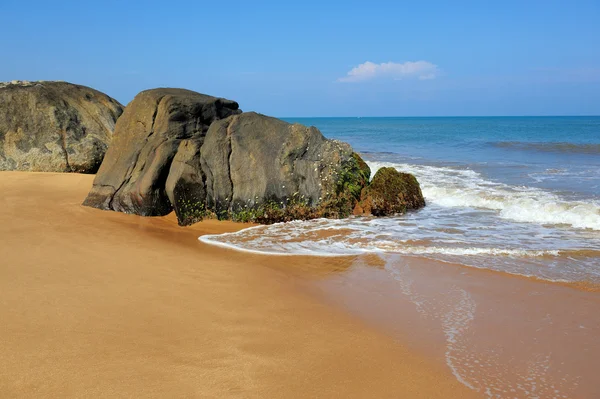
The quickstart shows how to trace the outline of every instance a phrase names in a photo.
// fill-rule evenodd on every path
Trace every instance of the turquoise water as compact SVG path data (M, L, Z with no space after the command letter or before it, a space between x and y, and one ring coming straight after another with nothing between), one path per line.
M600 284L600 117L454 117L450 118L301 118L287 120L318 127L326 137L349 142L365 159L374 173L379 167L388 166L416 175L428 204L424 209L401 216L380 219L364 217L341 220L321 220L273 225L244 230L238 233L202 238L206 242L262 253L279 254L343 255L367 253L385 253L427 257L482 268L558 281L586 281Z

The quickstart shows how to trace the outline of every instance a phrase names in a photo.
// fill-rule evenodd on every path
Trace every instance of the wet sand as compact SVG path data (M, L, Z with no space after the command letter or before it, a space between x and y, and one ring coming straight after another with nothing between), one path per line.
M600 363L600 293L586 285L559 284L464 266L419 258L390 255L380 257L371 255L358 258L346 272L329 276L312 285L316 294L338 306L343 306L369 323L397 338L412 350L439 359L466 385L490 398L600 398L600 384L597 377Z
M412 350L384 330L379 331L342 307L335 307L314 293L315 282L325 281L352 265L347 259L288 258L256 256L205 245L197 241L199 235L238 230L241 225L210 221L187 228L178 228L173 217L146 218L80 207L94 176L0 172L0 397L274 397L458 398L481 397L458 382L445 365L433 357Z

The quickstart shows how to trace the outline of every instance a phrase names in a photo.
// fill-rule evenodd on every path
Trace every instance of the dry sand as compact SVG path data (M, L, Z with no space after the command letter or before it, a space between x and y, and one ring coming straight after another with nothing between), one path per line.
M336 307L322 302L303 288L302 274L345 267L343 260L269 257L245 254L198 243L197 235L237 230L238 224L209 221L187 228L177 227L173 217L146 218L80 207L94 176L0 172L0 397L296 397L433 398L474 397L474 393L456 381L446 368L429 358L417 354Z

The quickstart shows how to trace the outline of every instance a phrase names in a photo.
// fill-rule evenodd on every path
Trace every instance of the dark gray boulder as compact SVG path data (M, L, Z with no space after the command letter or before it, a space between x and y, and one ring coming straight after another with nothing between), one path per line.
M112 210L148 216L164 215L171 212L172 206L165 189L167 179L172 162L182 140L203 137L213 121L241 112L236 102L197 93L189 90L164 88L149 90L139 93L128 106L116 125L112 143L96 176L92 189L84 202L85 205L107 210Z
M128 106L116 127L112 144L107 153L84 205L147 216L164 215L174 209L180 225L188 225L207 217L264 223L321 217L345 217L351 214L363 188L369 183L370 169L347 143L327 139L315 128L287 122L255 113L242 113L235 102L180 89L157 89L140 93Z
M189 225L207 216L240 221L249 221L265 223L322 217L345 217L351 214L363 188L368 182L370 170L348 144L325 138L318 129L297 124L291 124L278 119L251 112L216 121L210 127L204 138L196 140L187 140L181 143L171 167L167 181L166 191L175 210L180 224Z
M213 123L204 138L182 141L171 165L166 184L166 192L181 225L189 225L207 216L244 221L252 221L266 223L298 219L306 219L324 216L333 217L348 217L368 180L370 172L367 166L348 144L325 139L316 128L293 124L255 113L243 113Z
M116 121L123 112L123 106L115 100L100 92L87 87L63 82L34 82L14 81L9 83L0 83L0 170L38 171L43 172L70 172L95 173L100 165L111 140Z
M317 128L288 123L274 118L255 113L245 113L212 123L200 152L200 162L203 175L206 196L205 207L220 217L247 220L276 221L288 219L287 212L272 212L280 216L265 217L265 212L292 208L296 214L294 218L302 218L301 207L307 218L323 216L347 216L352 209L354 198L358 198L361 188L367 183L370 172L364 163L365 171L360 170L356 155L348 144L325 138ZM348 196L348 204L341 204L339 198ZM356 190L351 193L352 185L356 185Z

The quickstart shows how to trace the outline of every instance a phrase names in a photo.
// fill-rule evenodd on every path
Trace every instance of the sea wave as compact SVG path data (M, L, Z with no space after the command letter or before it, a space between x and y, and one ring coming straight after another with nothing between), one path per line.
M600 269L598 265L600 250L593 249L598 243L592 243L589 249L570 247L573 243L567 236L564 240L544 233L542 242L526 242L519 235L511 241L510 236L491 237L491 231L471 238L462 234L456 242L440 235L428 245L417 244L410 227L396 225L404 218L394 218L366 220L362 217L343 220L323 219L282 223L252 227L236 232L217 235L206 235L199 237L200 242L245 252L263 255L336 257L369 254L383 255L392 254L403 256L428 258L483 269L495 270L500 272L558 282L572 282L577 281L600 282ZM431 236L427 226L418 226L419 234ZM560 243L567 244L559 248Z
M497 142L490 143L495 147L515 150L528 151L553 152L583 154L600 154L600 143L580 143L558 142L531 142L509 141L503 141Z
M410 212L400 217L377 218L369 217L353 217L346 219L318 219L252 227L237 232L218 235L206 235L199 238L202 242L248 252L268 255L353 256L365 254L398 254L404 256L421 257L554 281L585 281L600 282L600 205L597 200L583 201L568 200L554 193L531 187L517 187L489 180L475 170L438 166L383 162L367 162L374 173L384 165L414 174L419 180L428 205L417 212Z
M205 243L256 254L289 256L293 255L318 256L349 256L372 253L394 253L408 255L440 255L463 256L478 256L485 255L529 258L542 257L556 257L562 255L560 250L535 250L477 247L463 247L421 246L405 245L400 241L385 240L375 241L366 240L361 242L348 237L341 242L335 239L301 240L294 240L290 236L284 237L279 234L273 234L274 230L283 228L283 224L275 224L271 230L259 225L255 234L248 231L257 227L241 230L240 232L215 235L204 235L199 237L200 241ZM274 244L275 239L279 240L280 245ZM285 227L290 228L289 221ZM244 239L235 240L239 237Z
M496 210L501 218L522 222L542 224L563 225L583 229L600 230L600 204L596 201L569 201L551 192L527 186L511 186L485 179L480 173L470 170L425 165L401 164L386 162L367 162L371 168L373 174L381 167L393 167L401 171L414 174L420 182L423 193L427 201L445 207L466 207Z

